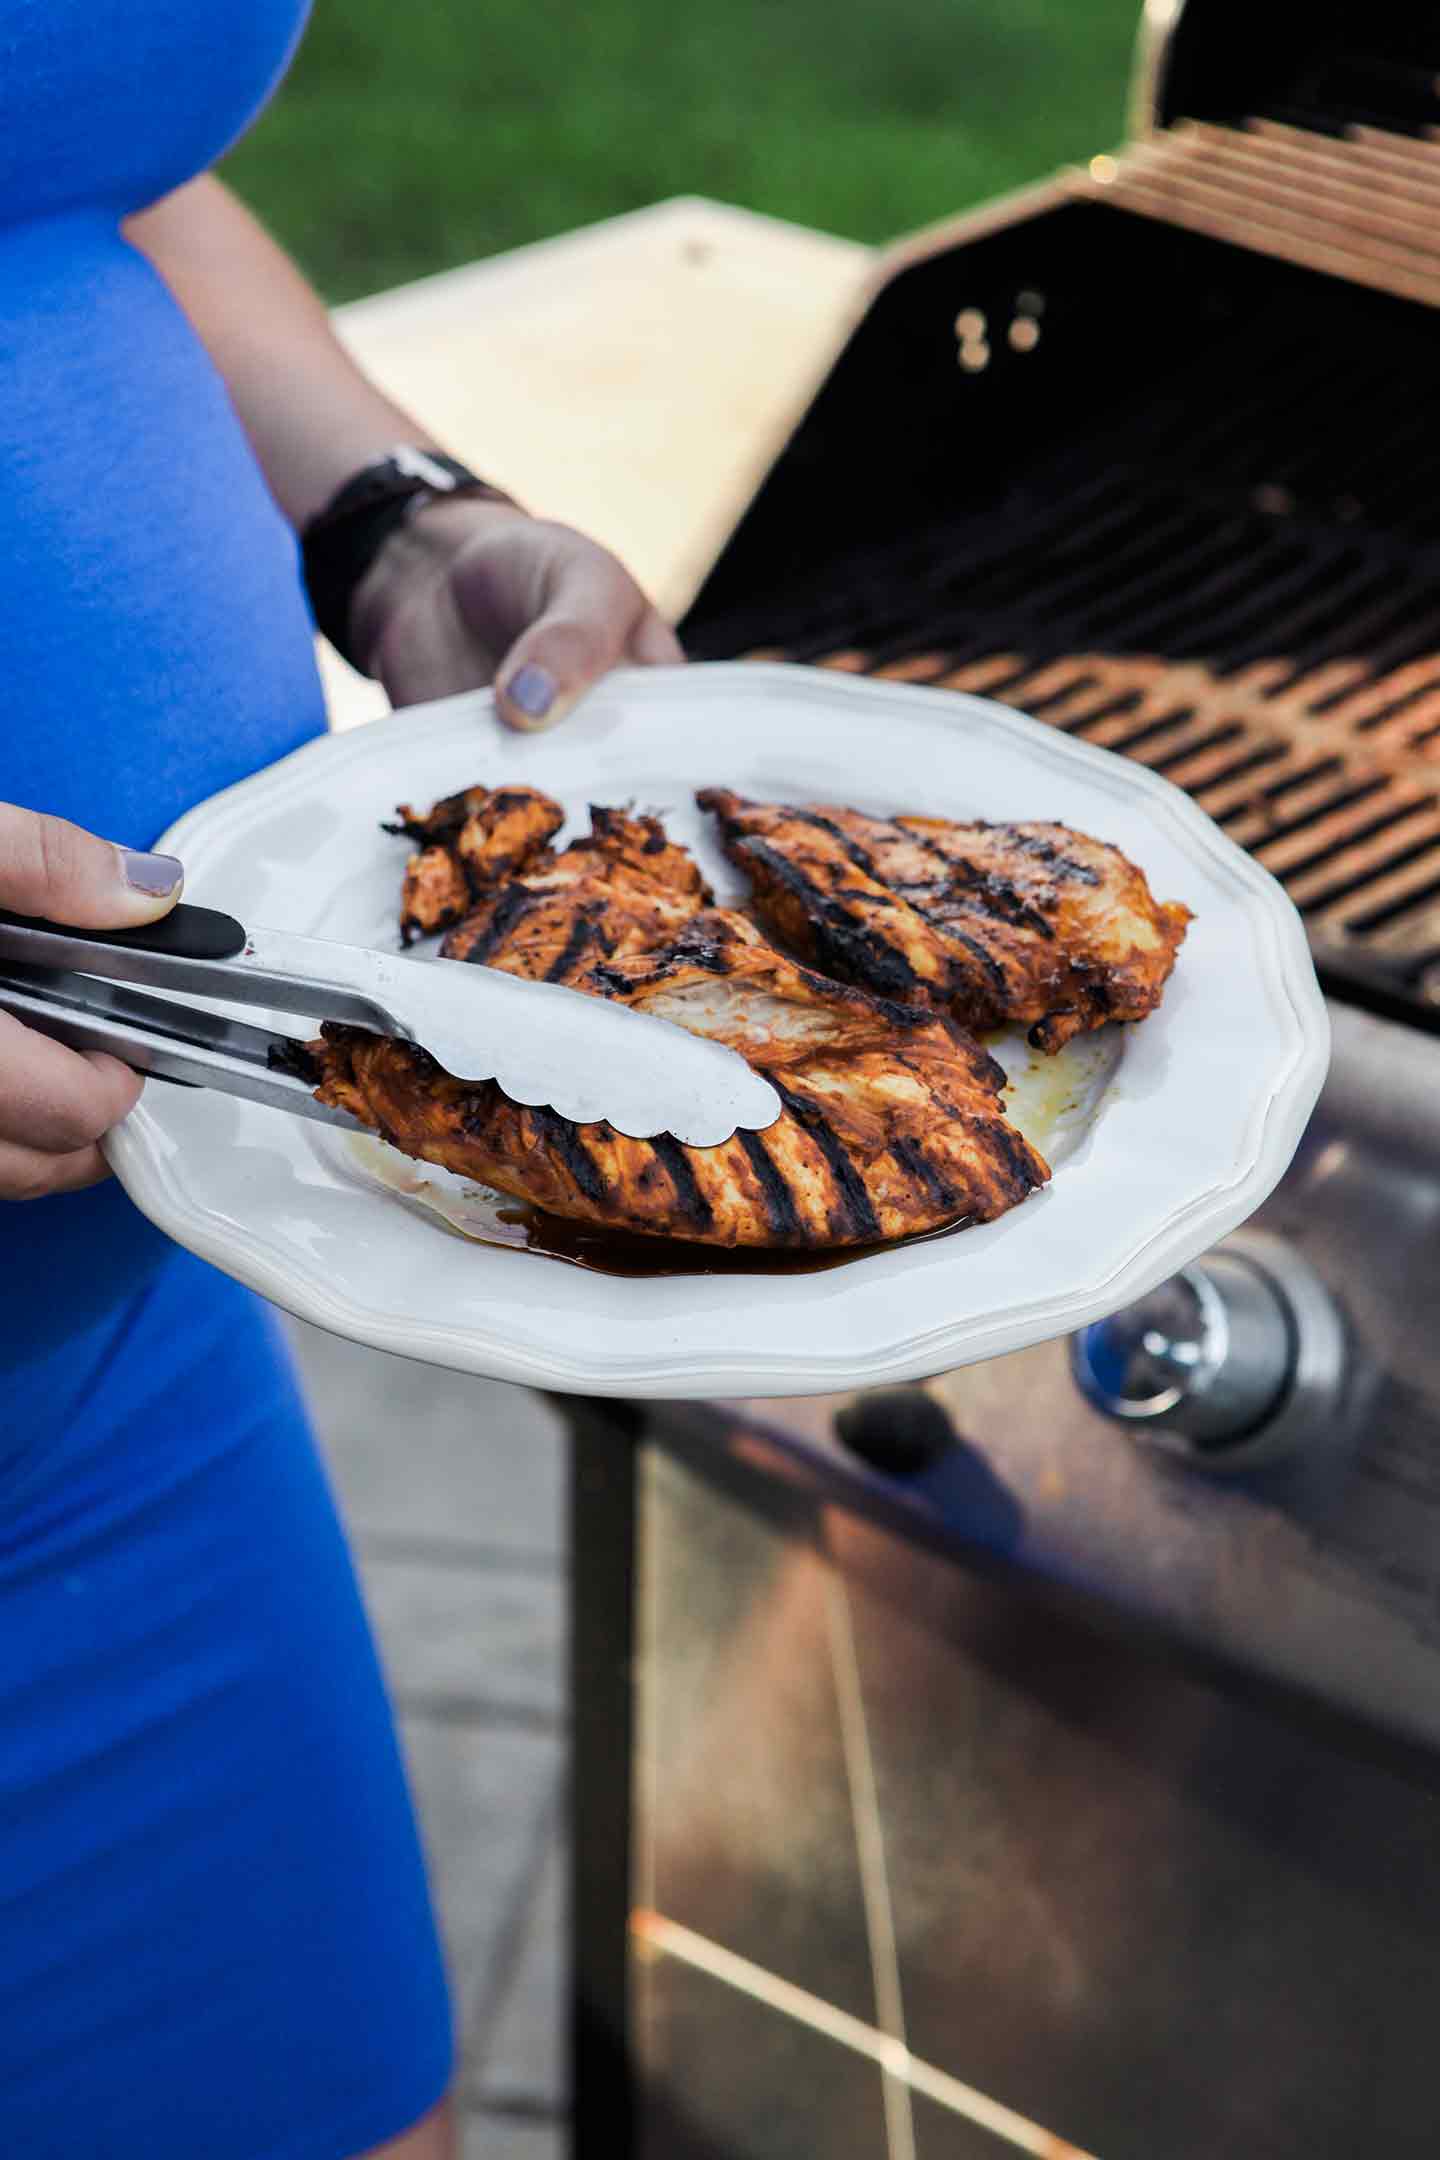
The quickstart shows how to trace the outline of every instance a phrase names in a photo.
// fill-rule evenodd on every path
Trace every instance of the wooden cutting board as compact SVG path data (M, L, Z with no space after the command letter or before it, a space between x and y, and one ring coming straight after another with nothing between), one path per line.
M700 199L678 199L352 304L335 314L340 336L367 372L459 456L535 510L584 529L618 552L671 618L683 611L736 518L808 400L860 308L872 253L856 244ZM384 696L321 645L322 668L334 727L346 727L387 709Z

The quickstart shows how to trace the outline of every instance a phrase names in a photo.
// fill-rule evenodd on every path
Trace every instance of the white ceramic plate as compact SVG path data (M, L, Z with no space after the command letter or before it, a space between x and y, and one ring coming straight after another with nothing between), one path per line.
M583 830L589 801L653 808L698 856L723 899L742 889L690 799L696 786L717 782L762 799L839 801L870 812L1057 819L1118 844L1144 868L1158 897L1186 901L1196 915L1160 1012L1018 1100L1015 1115L1058 1160L1053 1183L998 1222L814 1273L618 1278L460 1238L434 1212L388 1190L382 1160L438 1206L464 1196L458 1180L277 1111L154 1084L108 1144L115 1168L138 1205L176 1239L305 1319L386 1350L512 1381L567 1391L667 1397L821 1392L918 1378L1080 1327L1145 1290L1244 1220L1287 1166L1326 1072L1329 1029L1298 916L1278 885L1170 784L1137 766L975 697L781 666L717 665L612 676L559 732L526 737L501 730L486 693L444 701L318 741L191 811L162 842L186 861L189 896L252 922L359 942L392 942L404 846L378 830L399 800L422 802L472 783L531 782L555 795Z

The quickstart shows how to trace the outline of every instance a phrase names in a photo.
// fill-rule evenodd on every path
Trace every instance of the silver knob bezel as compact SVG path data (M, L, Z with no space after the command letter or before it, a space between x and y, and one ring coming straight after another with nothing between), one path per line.
M1291 1457L1305 1449L1332 1427L1343 1389L1346 1361L1345 1335L1341 1315L1323 1279L1292 1245L1271 1233L1246 1228L1219 1243L1212 1251L1245 1261L1271 1287L1286 1313L1294 1349L1288 1380L1273 1409L1253 1431L1232 1441L1205 1443L1165 1420L1168 1409L1179 1409L1189 1396L1177 1386L1170 1404L1156 1413L1161 1396L1123 1409L1100 1399L1088 1381L1078 1335L1071 1342L1072 1372L1091 1405L1143 1443L1215 1476L1234 1475ZM1207 1342L1228 1345L1228 1323L1222 1299L1206 1277L1204 1256L1181 1272L1200 1298ZM1218 1333L1212 1316L1218 1312Z
M1199 1261L1181 1268L1168 1281L1184 1283L1196 1299L1200 1317L1201 1351L1187 1385L1178 1381L1150 1396L1120 1397L1098 1385L1083 1348L1089 1329L1072 1336L1071 1369L1085 1398L1106 1417L1142 1430L1160 1429L1167 1414L1192 1404L1195 1397L1208 1391L1230 1352L1230 1324L1226 1305Z

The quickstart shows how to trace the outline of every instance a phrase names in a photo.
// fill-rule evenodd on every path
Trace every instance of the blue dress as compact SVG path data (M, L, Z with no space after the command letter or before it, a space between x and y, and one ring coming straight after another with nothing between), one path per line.
M341 2160L398 2134L439 2099L451 2070L449 2010L405 1780L350 1564L273 1321L257 1301L159 1236L112 1182L86 1193L0 1208L0 2153L39 2160ZM0 0L0 799L60 813L112 839L145 847L184 809L319 732L325 721L292 535L272 503L217 374L164 285L120 234L120 219L207 167L249 122L281 73L301 26L305 0Z

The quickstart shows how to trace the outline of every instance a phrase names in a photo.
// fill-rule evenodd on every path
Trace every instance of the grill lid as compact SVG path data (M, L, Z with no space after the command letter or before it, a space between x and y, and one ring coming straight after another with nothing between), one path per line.
M1095 200L1426 304L1440 306L1440 144L1358 125L1338 139L1273 120L1249 119L1242 130L1185 120L1116 156L1098 156L1083 171L1062 175L1062 187L1074 198Z

